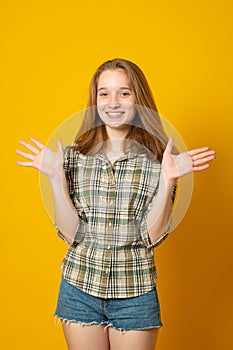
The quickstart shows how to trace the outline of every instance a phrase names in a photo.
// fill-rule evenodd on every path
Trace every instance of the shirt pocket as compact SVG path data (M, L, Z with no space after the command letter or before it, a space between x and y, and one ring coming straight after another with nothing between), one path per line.
M136 219L144 210L146 206L151 195L150 192L150 187L148 183L148 178L143 170L137 171L134 173L130 172L130 173L126 175L122 182L120 190L123 207L131 212L135 212L133 213Z

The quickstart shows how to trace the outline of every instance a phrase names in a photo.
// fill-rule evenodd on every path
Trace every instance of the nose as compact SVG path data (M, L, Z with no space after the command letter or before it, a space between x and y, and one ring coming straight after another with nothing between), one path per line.
M120 107L120 105L119 96L118 96L114 94L112 94L109 99L108 107L112 108L110 109L115 109Z
M110 102L108 105L109 108L112 109L116 109L120 107L120 103L118 102Z

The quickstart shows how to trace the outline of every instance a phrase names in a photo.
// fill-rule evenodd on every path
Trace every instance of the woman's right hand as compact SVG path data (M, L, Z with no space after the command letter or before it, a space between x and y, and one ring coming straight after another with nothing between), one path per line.
M31 161L17 161L16 165L17 164L21 166L32 167L37 169L47 176L51 178L55 175L60 175L63 168L63 160L64 154L61 139L57 143L57 151L55 152L50 149L38 140L34 138L29 138L35 146L32 145L24 141L20 141L20 144L24 146L28 150L33 154L24 152L20 150L16 150L16 153Z

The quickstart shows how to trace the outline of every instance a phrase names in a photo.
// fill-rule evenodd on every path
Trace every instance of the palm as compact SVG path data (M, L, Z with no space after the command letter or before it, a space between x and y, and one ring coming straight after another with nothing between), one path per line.
M192 172L201 171L207 169L209 166L208 162L215 158L215 151L211 150L207 147L200 148L185 152L178 155L174 155L170 152L172 152L172 148L174 144L174 140L170 137L166 148L163 155L162 166L163 173L165 174L168 179L177 179Z
M19 154L30 161L24 162L18 161L17 164L22 166L33 167L37 169L47 176L53 176L58 170L62 168L63 162L63 154L62 145L60 141L58 142L57 147L57 153L48 148L43 144L39 141L31 137L31 141L36 145L34 146L24 141L19 142L30 151L33 153L29 153L23 152L19 150L15 151Z

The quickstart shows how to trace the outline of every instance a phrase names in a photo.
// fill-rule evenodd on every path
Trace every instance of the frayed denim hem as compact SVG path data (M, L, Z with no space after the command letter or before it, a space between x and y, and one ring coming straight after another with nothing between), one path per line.
M104 331L111 327L117 330L122 332L133 331L140 331L152 329L156 328L161 330L162 326L153 326L147 327L141 328L143 327L137 328L133 328L128 329L120 328L115 326L111 323L108 324L106 321L100 322L93 321L91 322L83 322L72 319L63 318L55 314L54 317L55 326L56 325L64 325L64 324L68 327L70 323L74 323L79 324L83 326L88 326L97 325L101 326L102 325L107 325L104 327Z
M69 326L70 323L75 323L79 324L83 326L100 325L106 324L106 322L104 321L99 323L95 321L88 323L89 322L84 322L78 321L74 319L69 319L61 317L55 314L54 317L54 319L55 325L64 324L67 326Z

